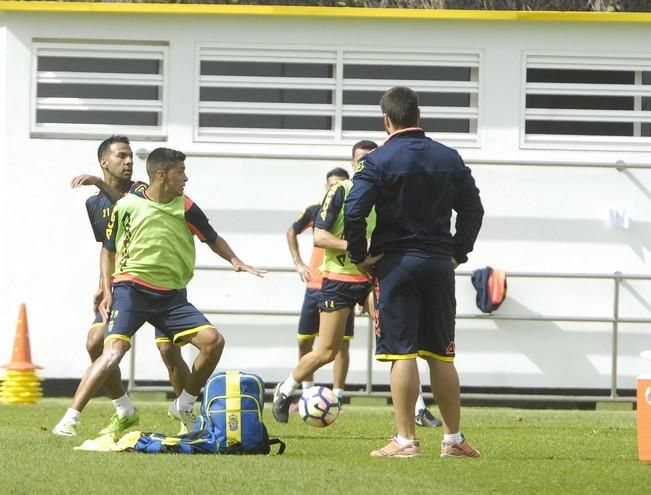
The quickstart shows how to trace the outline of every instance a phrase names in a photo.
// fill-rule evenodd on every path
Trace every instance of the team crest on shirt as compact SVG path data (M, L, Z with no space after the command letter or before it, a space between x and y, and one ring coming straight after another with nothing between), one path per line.
M362 159L357 162L354 167L354 171L355 173L359 172L364 168L365 160Z

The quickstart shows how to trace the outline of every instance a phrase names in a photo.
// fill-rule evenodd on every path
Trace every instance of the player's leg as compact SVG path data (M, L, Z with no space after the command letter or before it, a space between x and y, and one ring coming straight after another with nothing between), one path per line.
M460 431L460 391L458 374L453 362L446 362L431 358L427 359L430 369L430 373L433 392L443 419L444 438L441 447L441 457L448 458L480 458L480 452L471 447Z
M314 341L319 333L319 312L318 307L320 296L320 290L307 288L305 293L298 326L298 360L300 361L304 356L312 351L314 346ZM303 390L307 389L314 385L314 379L313 374L308 374L302 382L302 386Z
M454 271L448 259L434 259L429 261L429 270L422 269L428 276L428 280L424 282L423 294L430 304L422 306L419 355L427 360L429 367L432 390L443 420L444 439L442 443L441 457L479 457L480 454L467 443L460 431L460 390L458 373L454 364L455 350L455 320L456 308Z
M99 434L114 433L118 433L135 424L136 412L133 404L122 383L120 368L118 366L114 371L110 372L104 383L104 388L116 411L111 418L109 424L100 431ZM103 352L105 324L102 321L102 316L98 313L88 333L86 347L92 362L96 360Z
M225 340L221 333L219 333L215 327L205 327L193 335L189 340L199 351L199 352L192 365L192 369L184 388L191 395L197 396L216 367L219 361L225 345Z
M312 373L324 365L334 360L341 345L345 333L347 321L355 304L364 300L371 286L365 282L346 282L324 279L321 288L319 339L318 347L303 357L285 381L277 385L274 391L274 398L272 412L277 422L288 423L289 398L307 374Z
M145 321L145 316L140 308L147 308L148 301L136 290L132 284L117 284L113 290L113 302L111 310L111 317L105 329L105 338L102 354L93 362L84 375L78 387L72 404L60 422L54 427L53 434L69 436L75 435L81 412L109 375L117 369L121 360L130 347L131 338L137 330ZM130 427L138 422L138 415L134 408L132 414L117 427L123 427L128 422Z
M443 423L433 415L427 406L424 400L422 386L420 383L420 375L419 378L419 392L416 403L415 410L415 420L417 426L428 427L440 427ZM375 307L374 302L373 293L371 292L364 306L364 309L368 315L372 324L374 323Z
M311 336L305 337L299 335L298 339L298 360L300 361L304 356L313 351L315 338ZM304 389L309 388L314 385L314 377L313 373L307 375L302 383Z
M106 377L118 367L123 357L131 346L129 339L114 338L107 340L104 344L104 349L101 355L93 362L84 375L75 394L71 407L81 412L87 404L90 398L94 396L102 384L104 384Z
M53 430L53 434L64 436L75 436L81 413L89 401L96 393L107 377L119 364L122 358L130 347L130 343L127 341L115 339L105 343L102 355L95 360L86 371L77 389L71 405L61 420Z
M346 327L346 322L355 304L355 286L363 284L347 283L324 279L321 290L319 333L319 346L303 357L284 382L278 384L274 391L274 398L272 412L274 417L278 422L287 423L290 398L294 391L305 378L324 365L334 360L342 342Z
M354 312L351 311L346 322L346 327L343 340L334 361L333 374L333 392L342 404L346 380L350 362L350 342L354 336Z
M185 385L190 374L190 370L181 353L181 348L173 344L169 338L165 336L156 328L156 344L162 360L167 369L170 382L177 396L182 392Z
M297 383L299 383L323 366L331 362L335 359L343 340L346 326L346 322L351 312L351 307L344 307L331 312L321 312L319 331L319 346L301 358L292 375Z
M193 410L198 395L218 363L225 345L224 337L208 319L187 300L185 291L178 290L170 292L160 307L168 308L160 312L155 320L151 321L159 330L169 337L173 344L180 346L190 343L198 349L199 353L192 364L190 373L185 382L183 389L168 407L168 414L180 421L182 425L188 432L194 428L195 416Z
M430 369L430 377L433 394L440 410L443 421L443 428L444 434L459 432L460 424L460 398L459 381L457 372L453 362L440 361L435 358L426 358Z
M312 374L322 366L334 360L343 339L346 321L351 311L350 307L321 313L318 347L303 357L285 381L276 385L274 392L274 397L272 411L274 417L278 422L287 423L290 403L290 398L299 385L308 375Z
M390 377L390 384L398 435L406 439L416 439L415 428L415 418L413 413L415 404L419 393L418 378L418 370L415 357L411 359L397 359L392 362Z
M412 457L420 454L420 447L415 434L415 421L414 410L419 390L419 381L416 360L418 353L418 322L421 300L417 284L413 273L416 269L406 257L397 255L385 255L376 266L373 291L375 302L376 359L391 362L390 382L397 433L390 443L380 449L371 452L371 456L382 457Z
M92 363L103 353L104 339L104 329L105 325L102 322L99 312L94 322L89 329L86 342L86 348ZM104 387L108 395L112 400L123 396L126 392L121 381L121 374L119 368L108 376L104 383Z
M415 416L416 426L436 428L442 426L442 421L434 416L425 402L423 394L422 383L419 388L419 392L415 407Z
M225 345L225 339L214 326L207 324L190 334L186 334L180 339L174 341L179 344L190 342L200 351L192 364L190 373L181 392L168 408L168 414L181 422L183 432L193 431L196 418L193 409L197 398L202 388L217 366Z
M309 336L303 335L302 336L299 331L298 342L298 360L313 350L315 337L310 335ZM314 375L310 374L302 381L301 386L302 390L304 391L314 386ZM298 402L294 399L290 406L289 412L298 412ZM318 325L317 330L318 332Z

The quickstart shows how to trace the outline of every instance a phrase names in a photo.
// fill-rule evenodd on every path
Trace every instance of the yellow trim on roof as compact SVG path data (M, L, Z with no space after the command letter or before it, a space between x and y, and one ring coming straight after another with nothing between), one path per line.
M11 12L109 13L126 14L222 15L243 16L289 16L310 17L388 19L439 20L482 21L523 21L546 22L599 22L622 23L651 23L651 13L598 12L516 11L443 10L380 8L281 6L243 5L187 4L78 2L22 1L0 0L0 11Z

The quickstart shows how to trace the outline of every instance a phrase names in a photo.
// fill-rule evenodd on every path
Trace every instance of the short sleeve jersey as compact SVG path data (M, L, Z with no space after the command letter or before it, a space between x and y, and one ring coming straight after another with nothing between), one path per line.
M323 262L324 252L323 248L314 246L312 252L310 263L310 270L312 274L312 278L306 285L307 288L312 289L321 289L322 277L320 269L320 266ZM292 228L297 235L303 232L309 228L314 228L317 216L320 210L321 205L317 203L307 207L293 224Z
M344 238L344 203L353 184L351 180L344 180L333 185L324 198L316 223L316 227L327 231L339 238ZM347 255L346 251L333 249L325 249L324 262L322 266L324 277L335 280L354 281L367 279L360 273ZM367 239L375 227L375 210L373 209L367 218Z
M110 251L117 253L116 269L114 275L114 283L128 280L158 290L182 289L186 287L194 272L195 257L194 234L203 242L214 243L219 236L212 227L203 211L188 197L179 196L166 203L160 203L150 200L143 190L123 197L116 205L106 231L106 240L103 245Z
M101 192L87 198L86 203L86 209L96 242L103 242L105 239L105 232L111 216L113 208L115 204L108 196ZM147 188L147 184L143 182L138 182L130 181L128 193L134 193L138 191L142 191Z

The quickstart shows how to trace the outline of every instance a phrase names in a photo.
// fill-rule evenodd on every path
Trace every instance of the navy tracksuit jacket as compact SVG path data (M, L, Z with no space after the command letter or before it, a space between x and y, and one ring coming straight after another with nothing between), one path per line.
M344 208L345 233L350 259L355 263L359 263L367 257L366 218L374 204L377 215L377 224L372 236L370 254L388 253L405 254L426 257L452 256L460 263L467 261L467 255L472 249L480 229L484 212L479 194L470 170L464 163L457 151L427 137L422 129L411 128L395 132L384 145L371 152L359 166L353 178L354 184L346 200ZM454 237L451 233L451 217L453 209L457 213Z

